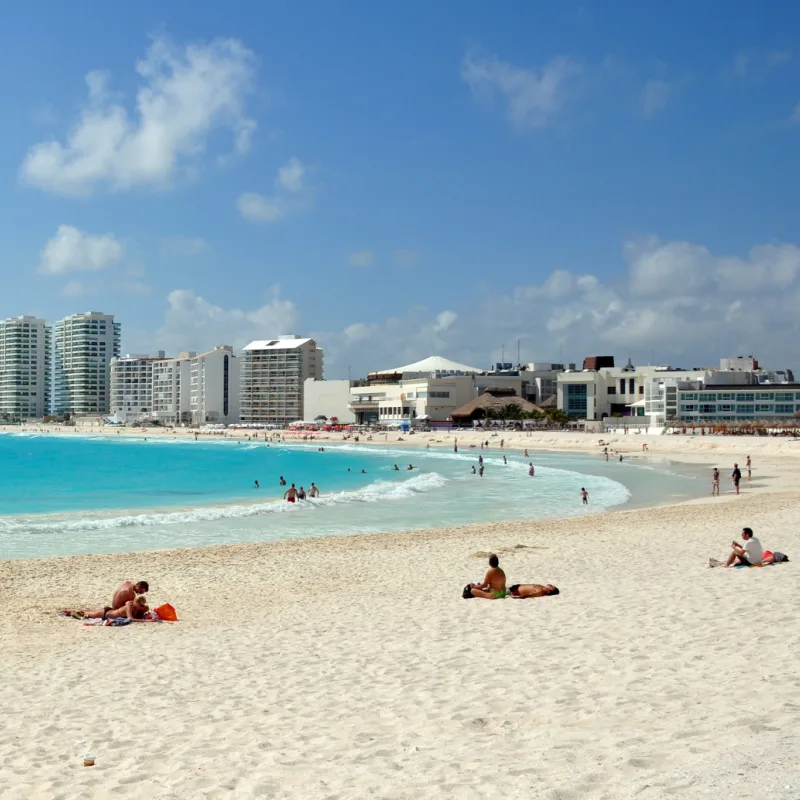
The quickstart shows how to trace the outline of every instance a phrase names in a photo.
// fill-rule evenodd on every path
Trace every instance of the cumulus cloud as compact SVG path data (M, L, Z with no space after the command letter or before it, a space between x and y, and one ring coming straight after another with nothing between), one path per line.
M373 251L369 250L360 250L347 253L346 258L348 264L353 267L366 268L371 267L374 263L375 255Z
M124 256L124 246L113 234L97 235L86 234L71 225L60 225L52 238L48 240L42 252L38 271L43 274L54 275L61 275L77 271L100 271L117 262Z
M462 63L461 77L470 87L475 97L483 101L490 101L497 95L507 104L507 116L512 125L519 130L543 128L551 122L562 110L566 102L575 92L574 81L581 71L580 64L564 56L554 58L538 70L518 67L494 57L482 57L469 52Z
M252 52L235 39L217 39L208 44L197 43L179 47L164 37L157 37L135 68L142 82L136 94L135 110L131 113L108 88L109 76L102 72L90 72L86 77L88 100L64 142L52 139L30 147L21 167L21 178L24 182L45 190L68 195L88 194L104 184L114 190L123 190L138 186L165 187L184 169L196 166L212 135L223 129L232 134L234 151L246 153L257 124L245 114L245 97L252 90L256 59Z
M312 206L314 201L314 191L306 182L308 168L296 157L292 157L285 165L279 168L275 180L275 192L268 196L253 192L246 192L240 195L237 201L237 207L242 217L253 222L272 224L284 219L288 216L306 210Z
M276 285L269 289L264 304L252 309L225 308L210 302L191 289L175 289L167 295L167 308L163 323L155 333L137 342L137 347L144 345L144 351L164 349L174 353L187 350L206 351L220 344L230 344L239 349L254 339L267 339L294 330L299 319L294 303L281 297L280 287Z

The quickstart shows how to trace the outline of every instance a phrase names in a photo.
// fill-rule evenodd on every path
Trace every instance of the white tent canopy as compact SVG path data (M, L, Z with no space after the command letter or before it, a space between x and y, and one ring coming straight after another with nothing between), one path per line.
M455 362L440 356L431 356L420 361L407 365L393 369L380 371L374 374L411 373L456 373L473 374L483 372L484 370Z

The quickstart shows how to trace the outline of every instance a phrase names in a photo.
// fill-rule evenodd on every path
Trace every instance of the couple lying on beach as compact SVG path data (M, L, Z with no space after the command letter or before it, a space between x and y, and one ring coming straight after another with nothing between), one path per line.
M469 584L465 587L462 595L464 599L477 598L493 600L504 598L508 596L519 599L558 595L560 592L558 588L551 584L542 585L538 584L516 584L507 588L505 572L499 567L499 557L493 553L489 559L489 568L482 583Z
M80 619L100 619L104 620L119 619L143 620L149 609L144 595L150 590L147 581L139 581L135 583L129 580L123 582L113 594L111 605L95 610L75 610L65 609L64 614Z

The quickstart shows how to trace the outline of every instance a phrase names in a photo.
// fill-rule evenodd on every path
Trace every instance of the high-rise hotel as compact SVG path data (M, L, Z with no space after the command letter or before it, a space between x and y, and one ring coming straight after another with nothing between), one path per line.
M323 379L323 350L317 347L315 340L294 335L285 335L272 340L253 341L245 347L241 357L242 363L240 401L241 422L285 425L302 419L304 404L304 383L307 378Z
M50 329L44 320L29 316L0 320L0 420L18 421L42 417L50 411Z
M66 317L55 324L53 334L53 364L54 386L53 411L57 414L100 414L109 412L111 398L110 383L111 360L120 354L121 325L115 322L113 316L97 312L87 312Z

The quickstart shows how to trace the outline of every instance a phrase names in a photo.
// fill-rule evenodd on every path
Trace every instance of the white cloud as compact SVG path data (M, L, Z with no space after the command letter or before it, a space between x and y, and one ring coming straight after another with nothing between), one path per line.
M347 263L352 267L366 268L371 267L374 263L375 255L373 251L369 250L360 250L358 251L349 252L346 256Z
M574 79L581 73L581 65L566 57L555 57L539 70L521 68L494 57L478 57L473 53L469 53L462 63L461 76L478 99L491 100L497 93L506 101L508 119L518 130L543 128L556 117L575 90L573 85Z
M673 85L666 81L660 80L649 80L645 85L642 99L641 110L642 116L648 119L653 117L665 108L674 91Z
M113 234L97 235L86 234L71 225L60 225L55 235L46 244L41 254L41 260L37 270L42 274L59 275L77 271L99 271L117 262L123 257L124 251L123 245Z
M402 268L410 268L415 266L420 263L422 256L419 252L411 250L399 249L394 252L394 258L396 265Z
M185 258L204 255L210 252L211 248L207 241L201 237L170 236L162 238L161 243L161 251L164 256L170 258Z
M240 195L237 201L237 207L242 217L250 221L271 224L284 219L288 216L310 208L314 201L314 190L305 183L307 167L294 156L285 165L279 168L275 181L275 194L268 196L253 192L246 192Z
M199 296L193 289L172 290L167 297L168 304L163 325L151 336L142 336L136 346L146 350L163 349L176 353L183 350L205 351L219 344L230 344L239 349L252 340L270 338L294 330L298 320L297 310L292 301L281 299L279 286L273 286L267 291L266 303L251 310L220 307Z
M139 186L165 187L184 169L195 165L206 149L212 133L224 128L231 132L237 153L247 152L256 123L244 114L245 97L252 88L255 63L254 54L235 39L217 39L208 44L190 44L180 49L162 36L154 39L144 58L135 65L142 82L136 94L136 108L133 114L108 92L108 76L101 72L90 72L86 77L89 99L64 144L54 139L31 146L21 168L21 178L26 183L55 193L71 195L88 194L103 184L117 191Z
M237 201L237 206L242 218L255 222L274 223L284 218L286 214L284 205L280 198L274 197L265 197L256 193L248 192L241 194Z
M287 164L279 168L276 180L276 185L281 188L293 193L301 192L304 187L303 183L307 169L297 157L292 157Z
M436 318L434 328L435 332L442 332L448 330L458 318L458 316L455 312L449 311L442 311Z

